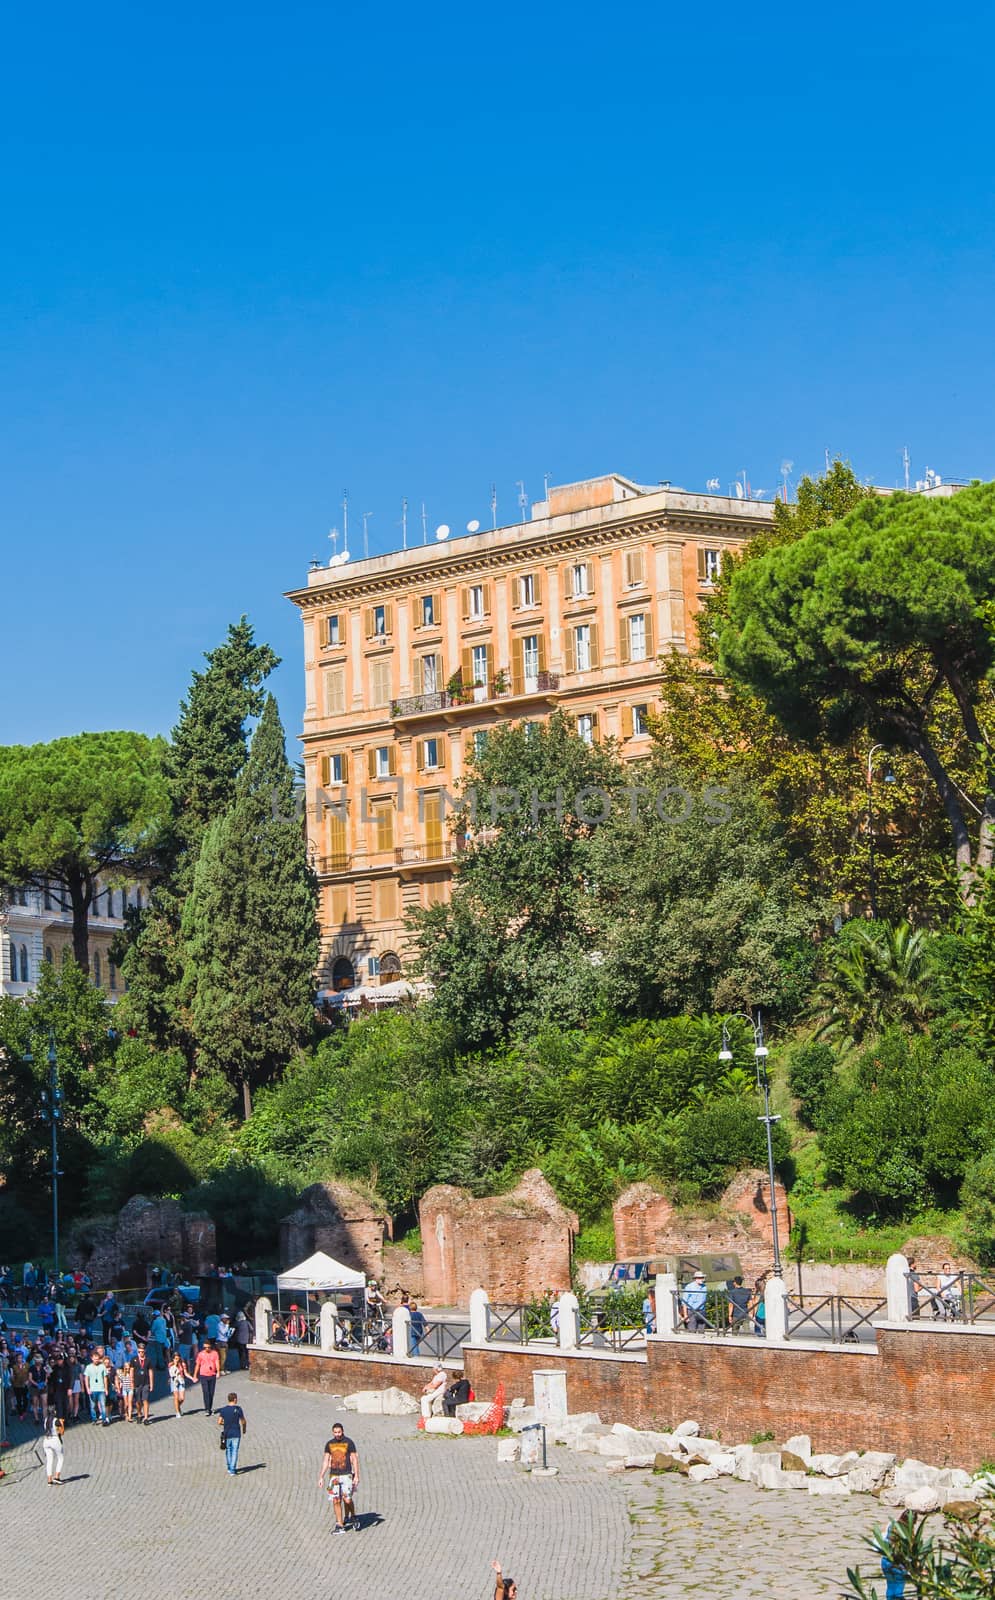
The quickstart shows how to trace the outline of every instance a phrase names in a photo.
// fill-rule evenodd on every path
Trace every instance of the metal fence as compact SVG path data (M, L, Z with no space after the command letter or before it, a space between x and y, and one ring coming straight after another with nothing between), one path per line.
M909 1313L911 1318L972 1324L979 1321L995 1319L995 1274L935 1269L906 1273L909 1289Z
M410 1346L412 1356L430 1356L442 1361L457 1357L462 1359L462 1346L467 1336L465 1325L453 1324L444 1321L425 1319L424 1330L419 1330L413 1324L410 1331Z
M579 1347L605 1349L618 1353L638 1347L643 1349L646 1338L646 1330L642 1323L636 1324L617 1309L609 1306L603 1309L594 1309L581 1315L578 1341Z
M746 1306L733 1301L727 1289L708 1288L702 1304L699 1294L693 1294L690 1305L685 1299L686 1288L672 1291L674 1310L674 1325L677 1330L722 1335L739 1333L751 1330L755 1324L753 1316Z
M785 1300L786 1320L786 1337L790 1339L803 1335L835 1343L859 1343L862 1332L871 1332L873 1320L886 1312L887 1302L885 1297L830 1294L802 1300L788 1295Z
M487 1342L525 1345L528 1341L530 1333L529 1305L523 1303L489 1303L487 1307Z

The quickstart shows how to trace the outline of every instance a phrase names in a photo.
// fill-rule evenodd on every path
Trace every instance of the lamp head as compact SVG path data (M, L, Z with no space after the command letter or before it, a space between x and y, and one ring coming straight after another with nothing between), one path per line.
M718 1054L718 1061L726 1063L733 1061L733 1053L725 1044Z

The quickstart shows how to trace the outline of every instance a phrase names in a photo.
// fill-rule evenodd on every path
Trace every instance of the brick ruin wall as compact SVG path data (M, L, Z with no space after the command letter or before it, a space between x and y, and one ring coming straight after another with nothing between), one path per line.
M513 1191L500 1197L473 1198L467 1191L443 1184L426 1192L419 1205L425 1300L434 1305L466 1305L474 1288L485 1287L492 1302L520 1302L551 1289L564 1290L570 1285L572 1243L579 1227L577 1216L562 1206L538 1169L527 1171Z

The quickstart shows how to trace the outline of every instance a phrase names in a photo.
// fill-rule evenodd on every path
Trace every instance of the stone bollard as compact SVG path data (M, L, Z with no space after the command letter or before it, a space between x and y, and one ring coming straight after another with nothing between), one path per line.
M765 1333L768 1344L784 1345L787 1338L787 1293L783 1278L771 1275L767 1280L764 1290L765 1322Z
M654 1293L656 1312L655 1322L657 1334L663 1336L673 1335L677 1330L677 1320L676 1295L678 1287L677 1277L673 1272L656 1275Z
M471 1293L469 1303L469 1316L470 1322L469 1343L477 1345L486 1343L488 1335L488 1314L489 1298L485 1289L479 1287Z
M411 1359L411 1323L410 1312L406 1306L399 1306L392 1314L392 1353L396 1356L405 1359Z
M560 1295L556 1303L557 1309L557 1327L558 1345L561 1350L573 1350L577 1348L579 1340L579 1302L577 1296L568 1291Z
M886 1317L889 1322L909 1322L909 1282L908 1278L909 1266L908 1260L902 1253L895 1253L888 1258L885 1275L887 1300Z
M568 1415L567 1386L567 1375L564 1370L548 1369L538 1369L533 1371L534 1404L542 1423L551 1426L565 1423Z
M333 1352L337 1349L338 1341L338 1319L337 1306L333 1300L329 1300L321 1305L319 1320L319 1344L322 1352Z
M272 1315L272 1306L270 1301L266 1296L261 1296L255 1301L254 1316L254 1340L256 1344L265 1344L269 1342L270 1322Z

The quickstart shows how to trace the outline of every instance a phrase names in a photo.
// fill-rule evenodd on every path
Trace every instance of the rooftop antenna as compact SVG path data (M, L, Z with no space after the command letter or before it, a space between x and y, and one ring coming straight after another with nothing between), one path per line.
M338 541L340 536L338 528L333 527L327 536L333 545L334 556L338 555Z
M830 471L830 455L829 448L825 446L824 456L825 454L825 470L827 477Z
M421 517L423 533L423 544L428 544L427 533L427 520L425 503L423 500L421 507Z
M549 497L549 491L550 473L546 472L544 475L544 498L548 503Z
M788 482L789 476L793 468L793 461L786 459L781 462L780 473L782 480L782 500L786 505L788 502Z
M497 524L497 497L496 484L492 483L491 492L491 497L490 501L492 514L492 525L496 530Z
M407 550L407 519L408 501L406 497L402 497L402 516L401 520L402 534L402 549Z
M902 455L904 471L904 482L905 492L908 493L910 488L910 457L907 445L902 448Z
M523 525L526 521L525 510L528 503L528 500L523 481L517 479L516 484L519 491L518 500L521 511L521 521Z
M344 548L348 546L348 493L345 489L343 492L343 540Z
M716 477L711 477L706 484L706 490L710 493L718 493L720 486L720 480Z
M363 537L364 559L368 558L369 554L368 539L368 522L373 513L368 512L363 514Z

